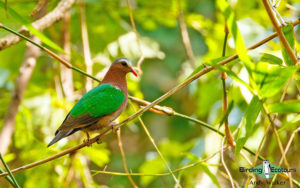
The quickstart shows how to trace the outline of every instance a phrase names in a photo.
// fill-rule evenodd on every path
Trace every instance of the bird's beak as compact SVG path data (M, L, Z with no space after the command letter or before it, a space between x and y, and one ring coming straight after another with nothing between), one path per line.
M137 78L138 74L131 68L130 72L132 72Z

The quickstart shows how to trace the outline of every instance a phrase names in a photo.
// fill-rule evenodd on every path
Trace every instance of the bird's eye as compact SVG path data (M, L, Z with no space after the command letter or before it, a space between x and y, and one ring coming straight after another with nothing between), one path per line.
M123 61L120 63L124 66L126 66L128 64L124 61Z

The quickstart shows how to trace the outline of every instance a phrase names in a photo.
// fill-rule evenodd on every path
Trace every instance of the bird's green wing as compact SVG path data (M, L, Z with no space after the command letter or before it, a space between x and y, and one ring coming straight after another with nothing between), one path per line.
M115 87L108 83L99 86L93 89L88 92L77 102L68 115L65 120L59 128L59 130L66 130L76 128L84 127L98 121L99 118L103 116L111 113L118 109L125 99L125 95L119 88Z

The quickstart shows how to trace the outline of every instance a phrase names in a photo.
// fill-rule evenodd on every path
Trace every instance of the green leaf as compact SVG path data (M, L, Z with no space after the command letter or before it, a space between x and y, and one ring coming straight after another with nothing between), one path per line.
M226 66L223 66L219 65L216 63L212 61L208 63L210 64L221 71L226 72L228 76L229 76L234 80L242 84L248 88L248 90L252 92L253 94L253 89L244 81L237 76L237 74L236 74L232 71Z
M299 87L300 89L300 72L298 71L297 71L294 76L295 81L298 89Z
M274 55L266 53L263 53L260 59L260 61L265 62L269 62L267 63L273 64L282 65L283 61L282 59Z
M200 166L203 170L209 177L215 185L219 188L220 188L220 185L215 175L215 174L212 173L209 169L206 163L201 163L199 164Z
M241 128L243 128L244 126L245 129L243 137L240 136L237 140L236 144L235 155L236 156L238 155L240 151L243 147L248 139L253 133L255 129L254 128L255 122L262 107L262 104L258 97L255 95L254 95L248 107L242 120L242 124Z
M295 44L295 40L293 28L293 25L289 23L288 25L282 28L282 31L289 44L293 50L296 55ZM284 47L283 45L282 47L282 53L284 60L286 64L286 65L291 66L293 66L294 65L287 52L285 48Z
M300 111L300 100L288 100L290 101L286 101L279 103L272 104L268 105L269 110L271 111L269 112L276 113L299 113Z
M206 65L202 64L201 65L195 68L194 71L185 79L188 79L194 75L199 72L206 67L204 66Z
M270 74L274 75L273 76L271 80L267 83L264 84L260 91L261 96L266 98L271 97L278 93L282 88L288 80L294 73L298 68L296 67L278 67L274 69L273 68L272 73L270 70Z
M63 49L53 42L38 30L33 27L30 22L30 21L20 15L15 11L12 8L8 7L8 11L11 16L17 21L24 25L32 34L40 39L43 43L60 52L65 53ZM4 8L5 10L5 4L2 2L0 2L0 7Z
M191 77L202 70L203 69L205 68L205 63L202 64L194 69L194 70L186 79L190 78ZM226 57L221 57L211 60L212 62L216 63L220 62L225 59L229 57L230 56L224 56Z
M240 60L242 61L250 75L251 75L251 67L253 66L249 57L247 54L247 49L245 45L241 34L238 27L235 14L234 13L231 9L228 3L228 2L222 0L222 3L225 8L221 8L222 11L227 21L229 32L232 36L234 40L235 48Z
M229 115L233 107L234 101L231 101L227 108L227 109L221 121L220 120L219 128L222 126L226 118L228 118Z

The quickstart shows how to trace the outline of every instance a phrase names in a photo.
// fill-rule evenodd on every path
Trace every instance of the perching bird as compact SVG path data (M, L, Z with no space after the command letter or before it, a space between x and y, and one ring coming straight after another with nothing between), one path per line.
M89 136L88 131L92 131L100 129L107 126L113 125L113 121L122 113L126 106L128 97L127 89L126 74L131 72L137 77L137 73L132 69L130 61L126 58L119 58L112 64L103 79L99 85L88 92L78 101L68 114L63 122L57 130L53 139L49 144L48 147L52 145L61 139L70 135L80 130L86 132L87 136L87 141L89 141Z

